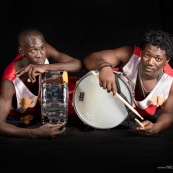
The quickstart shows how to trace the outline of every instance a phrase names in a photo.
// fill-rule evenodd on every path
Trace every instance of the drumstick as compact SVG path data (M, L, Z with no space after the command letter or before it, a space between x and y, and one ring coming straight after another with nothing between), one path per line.
M63 71L62 77L64 82L68 83L68 72L67 71Z
M138 124L142 127L144 127L144 126L139 120L135 118L134 120L138 123L136 124Z
M114 97L118 96L117 97L130 109L139 117L143 120L143 116L142 118L139 113L127 102L126 101L126 100L121 97L117 92L116 95Z
M114 97L118 96L117 97L130 109L139 117L143 120L143 116L142 118L140 115L130 104L117 93L116 94ZM91 71L92 74L98 78L98 74L94 71Z

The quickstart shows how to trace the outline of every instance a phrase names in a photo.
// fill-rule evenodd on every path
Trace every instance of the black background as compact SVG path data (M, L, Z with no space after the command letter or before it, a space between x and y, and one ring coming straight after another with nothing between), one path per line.
M17 49L18 45L17 38L19 32L23 29L31 26L39 28L44 34L47 41L60 51L82 60L91 52L106 49L110 49L125 45L139 45L141 38L145 32L151 29L161 29L173 34L172 17L172 4L170 0L154 0L150 1L144 0L131 0L127 1L123 0L41 0L32 0L28 1L22 0L3 0L0 4L0 20L1 24L0 29L0 75L2 75L4 69L13 59L17 54ZM0 137L0 142L1 170L4 172L23 172L27 171L32 172L73 172L108 172L112 171L117 172L135 170L139 172L146 170L150 172L161 170L164 172L173 169L173 165L172 158L173 154L172 149L173 144L172 129L150 138L141 136L133 129L116 129L105 131L89 131L85 133L80 130L76 130L76 126L69 129L66 135L59 136L54 140L37 140L14 138Z
M23 29L30 26L39 28L45 35L47 41L60 51L68 54L76 58L83 60L85 56L94 51L115 48L124 45L138 45L144 33L151 29L161 29L170 33L173 34L172 26L172 17L173 9L172 11L171 1L165 0L155 0L151 1L141 0L133 0L129 1L121 0L83 0L79 1L71 0L46 0L48 1L34 0L27 1L21 0L7 0L1 2L1 10L0 14L1 24L0 55L1 55L0 62L0 75L2 74L3 70L6 66L17 54L18 43L17 38L19 32Z

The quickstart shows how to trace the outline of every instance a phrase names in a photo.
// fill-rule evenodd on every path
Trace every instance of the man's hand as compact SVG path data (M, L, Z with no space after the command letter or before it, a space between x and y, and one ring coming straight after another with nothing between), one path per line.
M140 132L142 134L150 136L156 134L157 133L155 129L155 127L153 123L147 120L142 122L143 126L143 127L140 126L135 129Z
M45 72L45 65L35 64L29 64L28 66L24 67L16 72L15 75L19 77L20 76L26 73L28 74L28 80L26 81L34 83L36 80L36 78L35 77L39 75L41 73Z
M113 95L116 95L117 90L116 89L115 75L111 67L105 67L101 69L99 73L99 79L100 85L103 89L107 89L107 91L108 93L112 91Z
M58 124L53 124L47 123L45 124L40 126L40 127L33 129L27 129L27 133L28 133L30 137L35 138L55 138L56 136L61 134L66 131L65 125L64 123Z

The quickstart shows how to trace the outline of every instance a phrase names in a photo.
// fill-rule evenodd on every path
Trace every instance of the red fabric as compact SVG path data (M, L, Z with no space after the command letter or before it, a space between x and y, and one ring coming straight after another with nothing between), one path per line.
M169 75L173 77L173 70L169 64L168 63L165 67L164 65L164 72Z
M140 47L136 46L134 46L134 50L133 54L134 54L140 57L141 50Z
M2 78L2 80L7 80L5 79L10 80L12 80L10 81L14 80L15 76L14 72L15 73L14 61L15 62L17 60L22 58L22 55L18 54L20 55L16 55L18 56L8 65L4 71Z
M155 113L158 107L155 105L150 105L144 110L140 109L139 107L135 107L136 111L143 117L147 116L150 115L148 116L153 116Z
M68 115L77 115L74 109L73 104L73 95L76 84L76 82L80 79L76 77L69 77L68 81L69 79L68 86L69 93L68 106Z

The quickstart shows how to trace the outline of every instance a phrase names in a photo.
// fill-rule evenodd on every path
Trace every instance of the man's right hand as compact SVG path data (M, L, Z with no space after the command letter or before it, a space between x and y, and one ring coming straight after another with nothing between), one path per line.
M111 67L106 67L102 68L99 72L99 82L100 86L104 89L108 89L107 90L108 93L112 91L114 97L114 94L115 96L117 91L116 88L115 75Z

